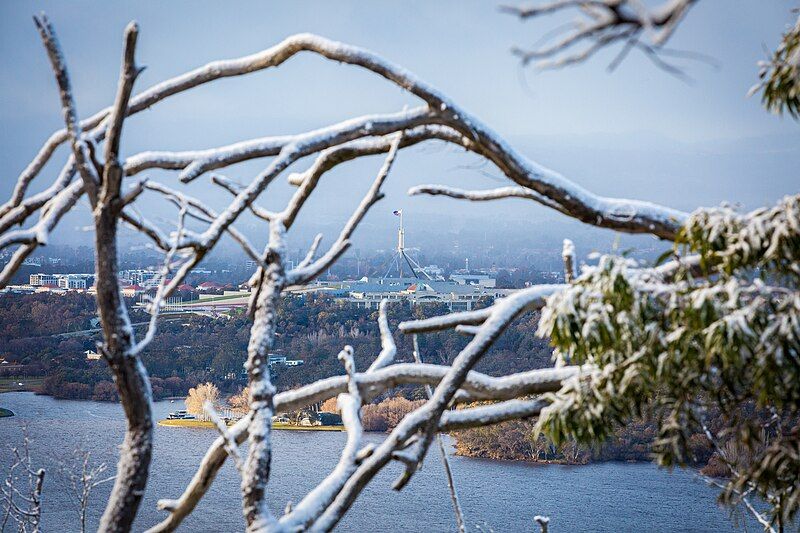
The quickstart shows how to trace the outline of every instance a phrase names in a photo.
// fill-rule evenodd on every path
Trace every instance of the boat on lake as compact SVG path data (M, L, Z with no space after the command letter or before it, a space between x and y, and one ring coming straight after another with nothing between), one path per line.
M193 420L197 418L193 415L189 414L186 410L177 410L179 411L170 412L167 417L168 420Z

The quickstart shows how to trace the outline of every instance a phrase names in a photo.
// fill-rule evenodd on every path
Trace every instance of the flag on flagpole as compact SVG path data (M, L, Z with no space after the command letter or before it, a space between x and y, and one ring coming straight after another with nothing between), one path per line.
M394 210L393 213L396 216L401 216L402 214L402 209L398 210Z

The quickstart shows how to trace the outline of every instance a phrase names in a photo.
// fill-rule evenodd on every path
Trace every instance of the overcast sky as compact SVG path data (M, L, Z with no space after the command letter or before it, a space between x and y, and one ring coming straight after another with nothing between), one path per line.
M753 208L798 190L800 161L800 124L765 113L757 97L746 98L747 89L756 81L757 65L792 20L793 1L701 0L675 35L669 46L714 56L720 68L690 62L685 65L694 82L687 84L666 74L635 52L612 74L605 70L617 50L606 51L582 66L544 73L522 68L509 52L510 46L532 44L563 21L553 17L525 23L498 12L496 2L449 1L291 2L4 2L0 4L0 158L3 169L0 192L5 199L18 175L52 131L62 125L55 83L30 15L44 9L58 31L72 76L79 114L84 118L113 101L124 25L134 18L141 25L137 60L148 68L136 83L139 90L214 59L242 56L268 47L294 32L312 32L372 49L430 82L491 126L531 158L553 168L598 193L647 199L684 209L732 200ZM397 111L414 100L376 76L308 55L294 59L278 69L204 86L176 99L170 99L128 121L122 142L125 155L148 149L204 148L253 137L301 131L365 113ZM389 196L366 221L376 229L393 223L388 213L399 206L407 210L411 226L440 217L455 220L506 218L531 223L561 217L521 201L474 206L447 199L406 198L407 187L422 182L440 182L472 187L492 187L503 181L494 168L481 166L475 157L436 144L402 153L387 189ZM340 169L325 182L302 223L308 227L341 219L361 195L381 161L372 159ZM231 169L231 175L245 182L264 166L263 160ZM214 203L224 199L204 181L190 190ZM289 191L282 184L264 202L275 206ZM51 165L39 179L42 189L58 169ZM79 222L73 218L65 224L73 230Z

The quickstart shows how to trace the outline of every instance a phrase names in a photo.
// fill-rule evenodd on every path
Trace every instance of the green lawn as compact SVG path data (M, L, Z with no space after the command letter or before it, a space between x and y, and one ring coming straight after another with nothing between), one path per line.
M43 378L38 377L34 378L8 377L0 378L0 393L16 391L38 391L42 384Z

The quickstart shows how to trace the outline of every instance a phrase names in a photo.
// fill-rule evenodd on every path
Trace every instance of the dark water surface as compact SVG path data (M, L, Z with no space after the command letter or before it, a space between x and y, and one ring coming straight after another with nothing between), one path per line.
M697 479L691 471L666 472L648 464L609 463L575 467L480 460L452 456L452 467L470 531L534 531L531 518L538 514L551 516L551 531L743 531L730 520L728 511L715 505L716 492ZM124 428L121 407L117 404L58 400L29 393L8 393L0 395L0 406L11 409L17 416L0 419L0 470L4 479L11 461L9 446L21 440L21 424L26 424L33 442L32 453L35 463L49 468L45 481L43 531L77 531L77 512L62 481L55 474L54 462L68 455L79 444L92 453L94 460L107 462L113 471ZM389 487L401 468L396 465L379 475L360 497L340 526L341 531L451 531L455 529L448 495L438 454L433 449L423 466L403 492L396 493ZM272 510L278 513L290 500L296 502L321 480L335 464L345 439L344 433L278 431L274 433L273 471L270 482ZM135 527L138 532L156 523L165 514L154 507L158 498L176 498L191 478L204 452L217 435L214 430L157 427L151 476ZM239 531L243 529L238 473L227 461L199 508L185 521L182 530L196 532ZM90 527L95 528L111 483L97 489L90 515ZM156 402L155 417L163 419L170 410L183 408L182 403ZM758 527L748 520L748 531L759 531ZM379 441L382 435L368 435L369 440Z

